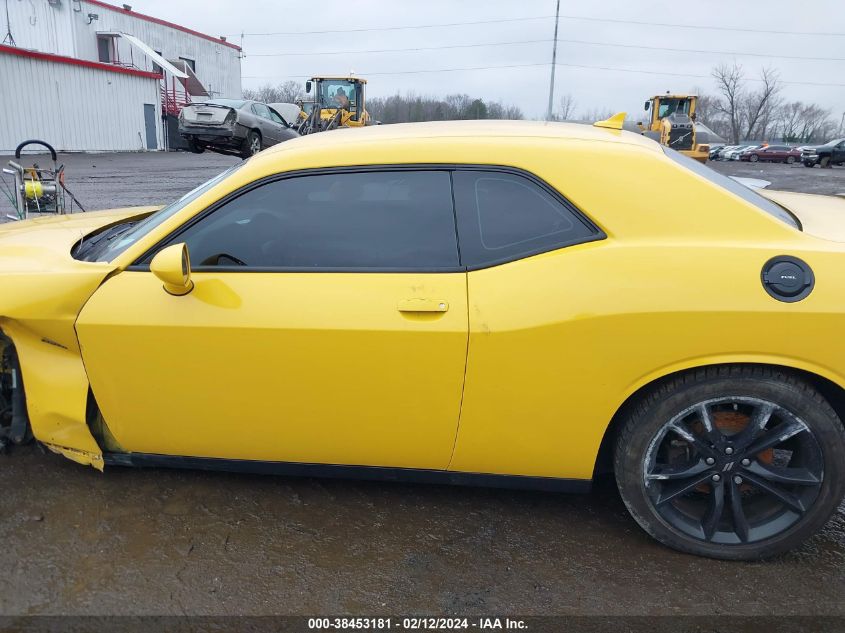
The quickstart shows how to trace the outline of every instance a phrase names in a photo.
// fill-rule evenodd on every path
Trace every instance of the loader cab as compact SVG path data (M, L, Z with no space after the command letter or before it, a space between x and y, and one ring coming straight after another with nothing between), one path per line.
M342 126L353 126L367 125L368 117L365 106L365 97L366 81L362 79L349 77L317 77L306 82L306 93L313 96L315 104L319 106L326 117L333 117L339 108L344 111Z
M691 120L695 121L695 111L697 99L697 95L674 95L668 94L655 96L645 102L644 107L645 111L650 113L650 123L648 129L652 131L658 131L660 128L660 121L675 114L688 116Z

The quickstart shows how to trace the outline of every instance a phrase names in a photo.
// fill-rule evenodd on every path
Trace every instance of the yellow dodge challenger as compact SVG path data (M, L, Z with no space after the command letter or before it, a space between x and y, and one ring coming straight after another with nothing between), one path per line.
M93 466L164 466L584 491L596 475L612 471L633 518L653 537L678 550L725 559L755 559L786 551L819 530L838 507L845 484L845 199L773 192L765 197L637 134L602 127L524 122L457 122L382 126L315 135L278 145L216 177L165 208L112 211L34 220L0 226L0 435L8 445L33 439L71 459Z

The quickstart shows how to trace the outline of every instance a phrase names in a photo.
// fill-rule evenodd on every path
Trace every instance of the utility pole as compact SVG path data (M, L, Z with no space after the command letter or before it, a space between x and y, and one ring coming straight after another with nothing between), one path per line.
M560 6L560 0L557 0L556 7L555 23L551 70L549 94L548 107L546 119L548 121L552 120L553 112L554 86L555 81L556 59L556 55L558 35L559 12Z
M8 0L6 0L5 5L5 13L7 29L6 34L2 42L3 45L7 45L11 46L16 47L16 42L11 32L11 29L9 13Z

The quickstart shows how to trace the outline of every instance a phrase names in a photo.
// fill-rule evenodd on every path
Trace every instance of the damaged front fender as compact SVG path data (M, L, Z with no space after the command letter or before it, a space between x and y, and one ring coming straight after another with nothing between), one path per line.
M112 212L63 217L17 223L12 227L2 226L0 234L0 347L13 349L15 376L19 376L25 389L26 411L32 436L52 450L73 460L103 470L102 451L92 434L87 422L89 384L75 330L75 323L80 310L100 285L116 268L108 263L76 261L71 255L72 246L89 232L130 214ZM6 401L15 391L7 387Z
M19 364L20 386L25 385L26 410L32 435L52 450L78 462L103 470L102 452L93 437L85 419L89 384L78 349L69 349L18 322L5 318L0 320L0 329L14 347Z

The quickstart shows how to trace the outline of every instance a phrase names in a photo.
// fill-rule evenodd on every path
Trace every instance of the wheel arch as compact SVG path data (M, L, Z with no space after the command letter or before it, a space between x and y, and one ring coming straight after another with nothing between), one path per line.
M751 361L725 361L694 365L650 376L637 385L617 408L605 430L597 454L593 475L596 476L613 472L613 449L619 432L622 428L632 407L650 392L665 383L685 374L690 374L706 368L723 368L727 372L736 367L764 367L783 370L803 379L812 385L829 403L839 418L841 423L845 426L845 380L818 368L786 364L781 362Z

